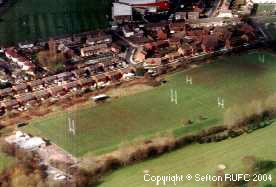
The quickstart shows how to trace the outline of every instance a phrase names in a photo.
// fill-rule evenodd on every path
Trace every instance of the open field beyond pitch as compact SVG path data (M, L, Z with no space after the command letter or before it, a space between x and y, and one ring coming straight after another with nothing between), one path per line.
M246 134L236 138L223 141L222 142L206 144L195 144L162 156L158 158L127 167L116 171L110 175L104 178L104 182L98 186L103 187L113 186L114 187L120 186L143 187L157 186L152 182L144 182L144 171L148 171L150 175L157 175L161 176L170 174L172 176L176 174L183 175L191 174L193 177L196 173L202 176L211 175L215 175L217 167L222 164L226 166L225 173L244 173L244 166L242 163L242 159L246 156L253 156L261 160L272 161L276 161L276 149L272 146L276 144L275 134L276 132L276 125L275 123L270 126L256 131L250 134ZM177 183L177 186L207 187L212 186L212 182L197 182L193 180L189 181L185 180L184 182ZM260 182L260 186L271 184L276 185L276 167L268 172L272 177L272 181ZM175 185L171 182L165 186L171 187Z
M18 0L14 6L8 9L6 13L0 17L0 44L12 44L15 42L20 42L29 40L46 39L50 36L57 36L67 34L77 33L85 31L104 27L107 25L106 14L110 14L111 10L109 10L111 0L102 0L98 1L94 0L44 0Z
M113 100L100 106L80 109L74 112L52 115L34 120L30 125L25 128L25 131L48 138L52 141L71 153L77 156L83 156L87 153L99 154L107 152L114 149L121 144L136 138L147 137L162 132L170 131L177 135L182 135L189 132L194 132L212 125L217 125L223 123L223 114L225 109L218 108L217 101L217 97L222 97L226 108L230 107L236 104L242 105L256 99L263 99L270 95L276 91L276 59L272 54L264 52L250 52L247 54L232 56L220 57L219 59L211 60L211 64L207 64L200 67L183 72L179 72L168 76L168 82L159 87L143 92ZM76 135L74 136L68 132L68 116L76 121ZM170 91L177 92L177 104L171 102ZM192 77L193 81L192 85L186 84L186 76ZM191 119L194 123L189 125L184 123ZM206 120L199 120L200 116L205 116Z

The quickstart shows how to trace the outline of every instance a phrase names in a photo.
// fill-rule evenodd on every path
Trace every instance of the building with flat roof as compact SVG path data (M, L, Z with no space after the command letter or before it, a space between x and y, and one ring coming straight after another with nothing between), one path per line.
M269 4L273 3L276 3L276 0L250 0L252 1L252 3L260 4L264 4L271 3Z
M156 3L156 0L119 0L120 3L133 4L145 4L152 3Z
M170 9L170 5L168 1L166 0L117 0L117 1L113 3L112 14L112 16L113 20L119 22L128 21L132 20L133 10L134 9L138 12L142 14L153 13L153 14L157 14L161 12L167 11Z
M113 20L121 22L124 21L128 21L132 20L132 7L130 5L118 3L113 3L112 12L112 16Z

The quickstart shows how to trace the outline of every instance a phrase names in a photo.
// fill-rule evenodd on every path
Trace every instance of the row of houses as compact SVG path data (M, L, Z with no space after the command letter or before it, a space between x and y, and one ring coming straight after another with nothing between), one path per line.
M217 50L224 49L228 49L245 43L254 41L256 37L256 30L251 25L242 22L238 19L232 19L226 20L222 18L213 18L215 19L202 19L196 22L192 22L196 25L185 22L164 22L156 24L151 24L151 27L144 27L148 30L146 32L151 35L153 39L137 49L133 56L133 60L138 63L144 63L145 68L146 67L158 66L160 63L165 64L182 57L191 57L201 53L211 53ZM225 22L233 22L229 25ZM239 41L239 44L235 41ZM229 26L224 26L226 24ZM211 20L211 22L207 21Z
M107 58L103 58L92 60L90 60L85 63L83 63L73 71L60 73L55 75L49 76L39 79L34 80L27 82L22 81L17 83L11 87L4 89L0 89L0 100L2 100L10 96L13 97L17 95L24 94L31 92L42 90L52 86L53 85L55 85L63 83L64 81L69 82L86 77L99 74L117 69L123 69L129 66L121 59L111 56Z
M10 110L15 109L30 102L39 102L43 101L52 97L55 97L60 95L64 95L72 90L80 90L81 88L85 88L93 86L98 88L100 84L101 85L100 87L104 85L104 83L110 82L110 83L122 80L123 79L125 80L134 76L135 70L134 68L123 68L125 69L121 69L112 71L97 75L87 78L83 78L70 82L65 83L61 85L57 85L41 90L29 93L19 95L13 99L7 100L5 100L0 104L1 112L2 113L7 110ZM2 95L7 93L2 91L4 91L5 90L1 90L0 94ZM13 91L11 87L9 91Z
M2 89L0 89L0 98L5 98L6 96L23 93L26 92L30 92L39 90L51 85L51 84L55 84L59 81L66 80L69 78L74 77L79 78L77 77L82 77L83 74L87 71L91 72L91 75L95 68L97 67L93 68L92 66L86 66L88 67L81 68L71 72L65 72L55 75L50 76L40 79L32 80L34 81L25 82L18 84L11 86L13 87Z
M37 90L37 87L44 86L48 84L51 84L53 81L64 78L64 79L73 75L73 73L71 72L66 72L59 74L43 78L44 79L39 79L24 83L21 83L13 86L9 88L3 89L0 90L0 98L3 98L10 95L18 94L21 92L31 92Z
M94 55L104 54L110 52L111 52L111 48L106 44L100 44L96 45L91 45L81 48L81 56L84 57L88 57Z

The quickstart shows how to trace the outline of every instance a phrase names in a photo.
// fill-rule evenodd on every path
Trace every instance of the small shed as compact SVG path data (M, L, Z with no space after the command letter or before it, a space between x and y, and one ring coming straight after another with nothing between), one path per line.
M110 96L103 94L102 94L92 97L92 99L94 102L98 102L108 100L106 99L110 98Z

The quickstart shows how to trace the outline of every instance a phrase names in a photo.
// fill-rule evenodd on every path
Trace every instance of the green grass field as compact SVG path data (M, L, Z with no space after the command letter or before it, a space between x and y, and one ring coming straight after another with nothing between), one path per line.
M89 30L106 27L107 25L106 14L110 15L111 0L102 0L98 1L94 0L47 0L49 1L41 0L19 0L16 4L7 11L4 15L0 17L0 33L0 44L12 44L19 41L23 41L39 39L46 39L50 36L57 36L67 34L77 33Z
M14 159L0 152L0 173L1 171L1 170L7 167L12 163L13 163L14 160L12 160Z
M263 3L265 4L258 4L258 8L256 14L259 15L266 14L270 13L270 14L272 13L273 15L275 7L273 4L267 3Z
M190 132L194 132L212 125L216 125L222 123L224 110L217 107L217 96L224 97L226 108L236 104L241 104L249 102L255 99L260 99L265 98L276 91L276 59L272 54L256 52L251 53L238 56L221 57L213 61L213 63L185 72L178 72L168 77L168 82L160 87L134 95L112 100L110 103L106 103L97 107L80 109L70 114L65 113L53 114L48 117L34 120L30 125L25 128L25 131L45 137L77 156L82 156L89 152L93 154L101 154L112 150L122 143L137 138L154 135L159 132L172 131L177 135ZM76 123L76 136L70 135L68 131L68 115L75 119ZM170 92L171 88L177 90L178 96L178 105L171 103L170 98ZM183 121L191 119L196 122L192 125L184 127ZM193 77L193 85L186 85L186 75ZM207 117L206 121L196 123L200 115ZM259 61L263 54L266 62Z
M256 131L250 134L246 134L234 139L229 139L218 143L202 144L195 144L173 152L164 155L155 159L146 161L141 163L118 170L105 177L103 182L99 187L110 187L108 186L117 187L123 186L140 187L144 187L157 186L152 182L144 182L143 178L144 176L144 170L148 170L150 175L176 175L174 174L185 175L190 174L194 176L195 174L206 175L206 174L215 175L216 169L219 164L224 164L226 167L225 173L241 173L245 170L241 160L246 156L254 156L258 159L276 161L276 150L274 147L276 143L275 135L276 131L276 125L275 123L270 126ZM189 181L186 180L182 183L177 183L177 186L204 187L210 187L212 183L210 182L197 182L193 180ZM276 185L276 168L266 174L272 174L272 181L263 182L259 183L261 187L265 184L271 184ZM166 186L170 187L175 186L169 182Z

